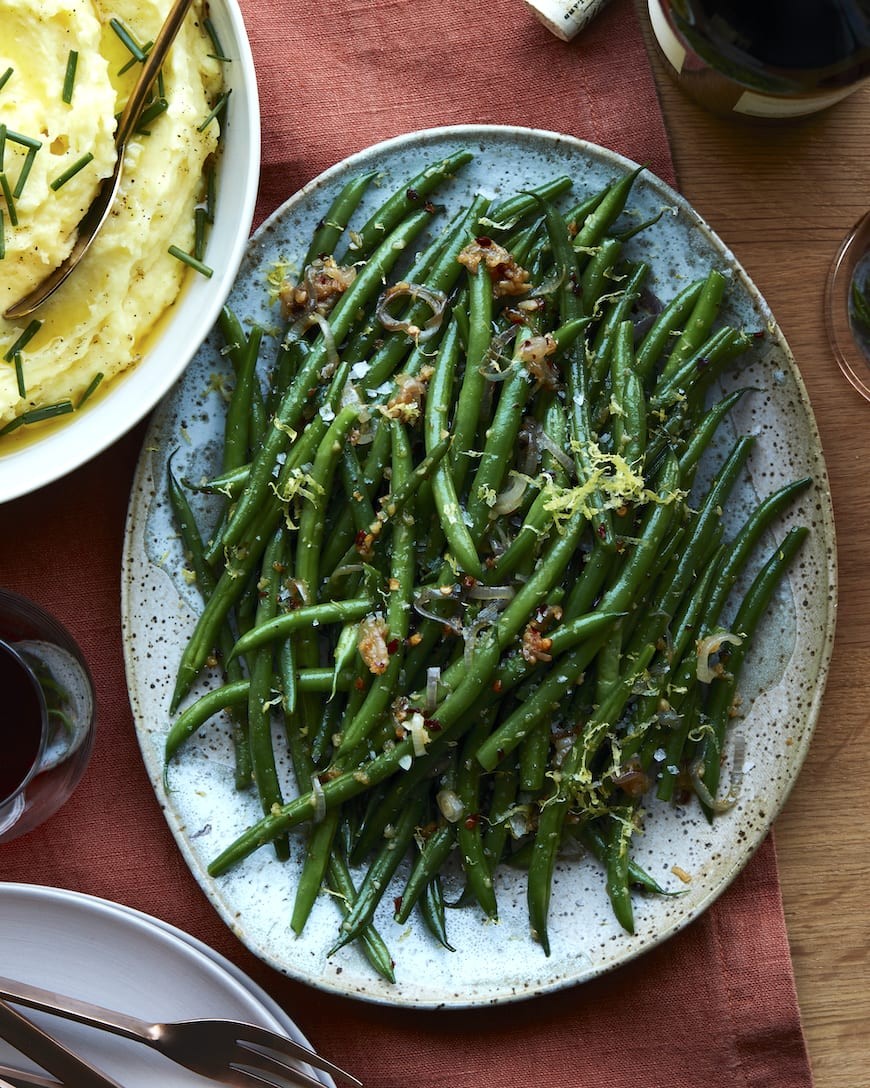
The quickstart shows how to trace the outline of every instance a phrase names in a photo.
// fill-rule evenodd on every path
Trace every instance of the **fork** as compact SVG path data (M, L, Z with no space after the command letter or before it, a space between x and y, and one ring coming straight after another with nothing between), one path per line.
M234 1088L251 1088L264 1085L276 1088L287 1082L312 1088L324 1088L323 1081L300 1068L299 1062L321 1070L356 1088L363 1088L359 1080L301 1044L259 1026L226 1019L194 1019L172 1022L151 1022L5 977L0 977L0 998L109 1031L120 1036L141 1042L188 1069Z

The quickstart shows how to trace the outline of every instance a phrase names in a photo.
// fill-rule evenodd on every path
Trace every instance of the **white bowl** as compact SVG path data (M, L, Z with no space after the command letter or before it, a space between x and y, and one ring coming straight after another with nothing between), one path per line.
M212 328L237 275L251 229L259 179L260 153L260 115L254 65L242 15L236 0L211 0L209 12L224 51L232 62L225 66L225 77L231 89L225 123L225 147L220 160L214 223L210 232L204 261L215 271L210 279L191 273L180 298L142 359L84 408L22 442L10 442L6 451L0 439L0 503L33 491L69 473L111 445L144 418L176 382Z

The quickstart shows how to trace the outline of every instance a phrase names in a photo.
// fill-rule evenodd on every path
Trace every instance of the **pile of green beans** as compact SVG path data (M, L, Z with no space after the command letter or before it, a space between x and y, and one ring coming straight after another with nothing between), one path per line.
M442 945L450 949L445 890L463 881L454 906L498 917L498 869L526 872L530 931L549 955L547 918L556 861L566 844L581 843L602 868L615 918L632 933L634 896L664 891L631 857L631 842L650 798L700 805L711 820L720 808L719 777L740 671L772 595L808 530L793 528L763 557L769 532L810 480L795 480L735 518L725 516L752 449L753 438L739 435L707 481L721 426L746 390L720 395L716 381L756 339L722 320L728 279L716 268L652 306L649 265L628 256L632 226L627 212L636 172L578 199L567 176L497 203L480 196L449 214L451 179L472 157L461 151L404 182L359 227L350 225L375 175L352 177L318 226L297 276L333 261L356 274L328 311L306 320L288 318L280 338L225 311L220 322L236 381L226 417L221 474L203 483L169 477L170 502L204 605L179 664L165 770L193 735L229 714L236 757L236 787L257 789L264 815L210 863L215 878L264 846L302 859L290 926L299 935L323 888L341 909L334 949L357 940L378 973L393 979L394 962L372 920L386 894L401 925L416 911ZM218 520L196 525L192 489L224 497ZM218 671L222 680L194 697L194 685ZM294 771L292 787L277 769L286 756ZM514 294L497 289L513 276Z

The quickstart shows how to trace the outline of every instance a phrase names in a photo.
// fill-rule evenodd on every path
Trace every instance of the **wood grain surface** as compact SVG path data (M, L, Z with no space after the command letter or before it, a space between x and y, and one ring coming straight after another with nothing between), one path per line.
M650 49L681 191L734 252L770 305L790 345L806 385L820 431L831 483L838 542L839 600L835 649L821 714L806 763L775 827L783 896L801 1010L817 1088L858 1088L870 1084L870 908L870 580L870 405L842 377L827 342L823 311L825 279L842 237L870 206L870 85L826 112L802 120L760 125L715 117L688 99L670 79L650 44L645 0L636 0Z

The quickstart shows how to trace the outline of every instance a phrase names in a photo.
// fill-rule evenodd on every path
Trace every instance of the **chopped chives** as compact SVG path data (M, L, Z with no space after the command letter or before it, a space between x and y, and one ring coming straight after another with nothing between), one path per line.
M98 372L91 381L77 402L76 409L80 409L82 406L94 393L103 380L104 376L103 372Z
M38 150L42 147L42 142L38 139L20 133L7 128L6 133L7 139L29 149Z
M14 363L16 375L16 379L19 396L23 398L27 395L25 386L21 351L15 353L14 359Z
M6 352L3 359L8 362L12 361L17 353L20 353L29 341L34 337L41 327L42 323L39 319L33 318L17 339Z
M0 260L5 259L6 254L5 231L5 216L0 208Z
M225 110L231 92L229 89L220 96L212 109L202 123L198 127L198 132L203 132L214 119Z
M43 421L54 417L73 412L74 408L71 400L68 399L63 401L33 409L25 413L26 421L29 424Z
M0 186L7 208L11 226L17 226L18 222L17 212L14 201L13 195L5 172L0 172Z
M31 147L28 149L23 163L13 192L13 196L16 200L20 198L33 164L38 149Z
M0 436L5 435L23 425L35 424L62 415L72 413L75 409L70 399L36 408L23 413L11 421L0 430Z
M168 252L177 259L186 264L207 278L211 278L213 274L213 269L208 266L194 256L182 250L173 244L168 247Z
M206 208L200 205L195 208L194 216L195 230L195 238L193 250L193 255L197 260L202 261L205 250L206 229L207 223L207 215Z
M158 98L166 98L165 87L165 83L162 69L160 69L157 74L155 82Z
M62 93L62 101L66 104L71 104L76 74L78 58L78 52L70 49L68 57Z
M0 123L0 172L4 170L5 151L7 136L7 127L5 123Z
M116 17L110 18L110 26L125 47L131 54L135 60L141 62L145 60L146 53L143 49L135 40L131 33L121 20Z
M9 67L0 76L0 91L4 87L12 75L13 73L13 68Z
M50 187L53 191L57 191L73 177L91 162L94 157L92 152L87 152L50 183Z
M26 421L22 416L17 416L0 429L0 437L5 436L21 427Z
M216 189L217 185L216 176L216 171L214 167L214 163L211 158L207 164L206 173L206 205L208 220L210 224L214 224L216 201Z
M147 130L147 126L168 109L168 101L164 98L154 98L143 110L137 123L137 132L141 133Z
M214 53L210 54L213 59L223 62L230 62L230 58L225 53L216 29L211 19L207 17L204 20L204 26L207 33L213 44Z
M138 57L133 56L119 71L117 75L122 75L132 68L134 64L139 63ZM153 41L148 41L142 46L140 51L141 51L145 57L150 51L154 43Z

